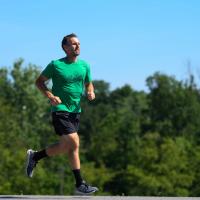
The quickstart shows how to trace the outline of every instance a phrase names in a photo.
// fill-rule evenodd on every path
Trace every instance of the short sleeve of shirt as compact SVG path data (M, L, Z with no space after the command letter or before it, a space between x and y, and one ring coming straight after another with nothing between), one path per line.
M86 66L86 72L85 83L88 83L92 81L90 69L90 67L88 63Z
M41 75L45 76L45 77L50 79L51 77L52 79L53 74L53 70L54 66L53 61L52 62L48 64L44 70L42 71Z

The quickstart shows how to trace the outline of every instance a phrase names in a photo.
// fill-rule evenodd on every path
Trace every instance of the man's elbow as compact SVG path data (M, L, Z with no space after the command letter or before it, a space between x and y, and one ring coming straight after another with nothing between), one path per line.
M35 83L36 87L40 89L42 86L43 88L44 82L45 84L45 79L43 77L39 76L36 80Z
M39 89L40 81L38 77L35 82L36 87L38 87Z

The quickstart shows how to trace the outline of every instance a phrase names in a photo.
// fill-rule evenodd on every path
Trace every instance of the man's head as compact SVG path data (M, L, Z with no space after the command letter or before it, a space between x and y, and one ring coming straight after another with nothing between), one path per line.
M62 48L65 52L67 55L68 56L78 56L80 53L80 43L76 34L72 33L72 34L67 35L63 38L62 43Z

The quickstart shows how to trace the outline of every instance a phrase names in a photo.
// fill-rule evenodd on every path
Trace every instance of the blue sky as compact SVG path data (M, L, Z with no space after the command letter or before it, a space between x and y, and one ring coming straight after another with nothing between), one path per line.
M188 71L194 73L200 80L200 1L198 0L94 0L0 0L0 66L12 66L13 62L21 57L25 59L25 65L29 63L35 64L41 67L41 70L52 60L60 58L65 56L60 46L63 36L73 32L78 35L81 43L81 53L80 58L84 59L90 63L93 78L98 80L102 79L110 83L111 90L129 83L136 90L147 90L145 79L157 71L174 76L179 80L184 80L188 75Z

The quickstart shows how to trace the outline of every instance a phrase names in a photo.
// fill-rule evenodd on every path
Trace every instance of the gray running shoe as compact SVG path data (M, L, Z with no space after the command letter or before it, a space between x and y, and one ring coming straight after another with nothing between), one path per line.
M98 189L97 187L93 187L89 185L88 185L84 180L80 186L76 188L75 193L75 194L80 195L89 195L99 190Z
M37 161L36 162L33 158L34 154L36 151L34 151L31 149L30 148L27 152L27 161L26 172L27 176L31 178L33 175L33 169L36 167Z

